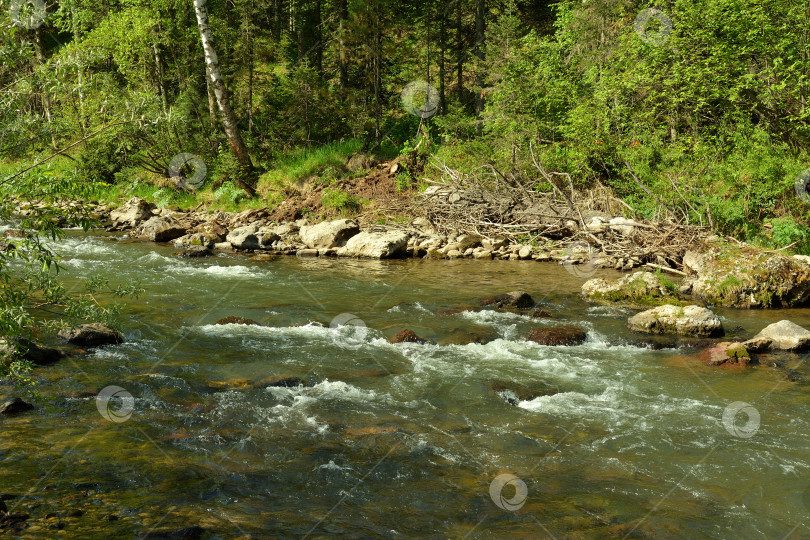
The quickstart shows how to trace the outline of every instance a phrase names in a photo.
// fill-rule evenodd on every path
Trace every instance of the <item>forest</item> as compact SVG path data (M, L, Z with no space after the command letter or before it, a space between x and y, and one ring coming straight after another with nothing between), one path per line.
M57 2L12 0L3 10L0 74L0 156L4 176L11 176L49 157L49 161L26 175L50 173L72 180L93 197L113 199L135 193L172 204L202 200L223 205L271 206L280 203L289 184L339 165L358 150L390 157L418 150L428 168L416 167L397 183L404 189L420 189L422 177L438 177L433 157L454 168L468 171L491 164L504 174L530 179L537 177L531 153L550 170L570 174L578 188L602 184L647 218L670 216L778 247L794 243L808 249L807 204L793 191L797 176L808 167L810 67L808 2L769 0L764 2L677 0L657 4L620 0L561 1L471 0L434 1L262 0ZM167 181L172 158L182 153L199 156L208 172L203 183L190 191ZM214 61L206 61L200 29L205 22ZM541 176L533 187L540 192L553 189Z

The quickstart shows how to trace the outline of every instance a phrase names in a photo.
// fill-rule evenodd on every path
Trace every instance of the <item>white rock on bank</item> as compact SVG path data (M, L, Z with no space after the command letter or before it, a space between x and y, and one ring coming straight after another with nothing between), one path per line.
M673 334L704 337L719 336L724 334L723 326L719 318L709 309L695 305L682 306L668 305L664 305L639 313L628 319L627 324L628 330L656 334Z
M299 232L300 239L308 248L315 249L325 249L343 246L348 240L360 232L359 227L353 220L343 219L333 221L320 223L310 226L302 226Z
M338 256L361 257L381 259L398 257L404 255L407 247L409 235L402 231L389 231L385 232L361 232L349 239L345 246L336 251Z
M806 350L810 348L810 331L788 320L783 320L766 327L750 340L743 343L749 351L758 352L773 350L796 351Z
M259 229L258 225L253 224L237 228L229 232L226 239L235 249L260 249L259 239L257 235Z
M146 201L137 197L133 197L118 209L114 210L110 213L110 218L114 226L135 227L139 223L152 217L152 211L154 206Z

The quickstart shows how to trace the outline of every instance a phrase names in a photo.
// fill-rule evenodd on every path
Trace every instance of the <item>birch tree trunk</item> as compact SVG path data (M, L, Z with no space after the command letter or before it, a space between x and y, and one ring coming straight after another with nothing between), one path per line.
M223 128L244 174L249 180L245 181L241 178L234 178L234 182L251 197L257 195L252 184L252 177L255 171L246 146L241 136L220 69L218 58L213 41L206 4L208 0L194 0L194 5L206 61L208 76L218 104Z

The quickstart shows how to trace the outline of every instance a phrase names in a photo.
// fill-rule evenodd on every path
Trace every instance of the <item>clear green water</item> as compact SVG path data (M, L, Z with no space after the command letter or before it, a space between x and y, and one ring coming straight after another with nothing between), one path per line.
M805 538L810 537L810 385L785 380L785 369L761 365L741 373L702 366L688 359L688 349L647 350L633 347L623 324L630 311L590 307L575 296L582 282L557 265L529 262L437 261L370 261L284 258L261 262L231 255L199 260L173 260L170 248L73 233L61 246L67 282L100 271L116 282L140 281L148 291L140 300L127 302L126 343L36 370L40 394L35 412L0 420L0 493L18 494L7 506L32 515L23 537L53 537L58 533L47 526L62 520L64 538L142 537L154 529L204 526L208 538L368 538ZM527 290L555 318L534 320L522 315L457 311L484 296L517 289ZM571 323L588 330L588 342L578 347L542 347L522 339L531 327ZM720 312L728 329L739 325L746 336L784 317L810 327L810 312ZM95 394L113 384L134 396L134 412L126 422L109 422L97 411ZM732 436L721 420L726 407L737 400L751 404L761 415L759 430L749 438ZM493 479L509 472L525 483L527 498L516 512L498 507L489 493ZM210 391L208 381L258 380L275 375L299 376L312 387ZM494 380L555 392L510 406L490 387ZM367 333L328 328L331 320L343 313L352 313L367 325ZM389 344L386 339L404 327L439 344ZM214 326L215 321L230 314L255 319L264 326ZM803 356L784 356L778 361L810 379ZM473 336L497 338L486 344L454 345ZM501 495L512 500L516 488L507 485ZM82 517L64 517L75 508L85 512Z

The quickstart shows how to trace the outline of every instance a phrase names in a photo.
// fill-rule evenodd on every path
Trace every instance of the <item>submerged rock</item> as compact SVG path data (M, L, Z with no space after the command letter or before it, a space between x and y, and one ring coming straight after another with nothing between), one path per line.
M541 328L535 328L529 332L527 339L541 345L552 346L573 346L583 344L587 337L587 333L578 327L572 326L557 326L559 327Z
M359 226L355 221L346 219L332 221L319 223L315 225L301 227L299 233L300 238L307 248L314 249L333 248L343 246L351 238L360 232Z
M674 284L670 282L663 277L646 271L640 271L615 281L609 281L602 278L591 279L582 285L581 294L586 300L597 303L637 306L659 305L669 303L680 303L676 293L677 289Z
M788 320L783 320L766 327L753 338L743 343L746 348L754 352L760 352L778 350L797 352L804 351L810 349L810 331Z
M688 336L711 337L724 335L724 330L720 319L712 312L706 308L694 305L683 306L663 305L637 314L629 318L627 322L628 329L632 331L656 334L675 334Z
M390 343L414 343L423 344L428 343L428 341L419 337L411 330L407 329L403 329L390 339Z
M289 388L294 388L300 386L308 386L304 380L299 377L288 375L280 375L274 376L267 377L251 385L256 388L280 387Z
M219 320L214 324L218 325L237 324L246 325L258 325L260 324L251 319L234 316L229 316Z
M213 252L210 248L201 246L195 246L184 249L179 250L174 252L172 256L176 258L200 258L204 257L213 256Z
M541 385L529 387L524 385L508 381L491 381L489 384L491 390L507 403L514 406L518 405L520 401L530 401L540 396L553 395L559 392L557 389Z
M119 333L100 323L91 323L87 324L81 324L73 327L60 330L57 335L70 343L86 347L93 347L111 344L118 344L122 342L123 338Z
M401 257L405 255L407 250L407 246L410 235L403 231L388 231L384 232L361 232L351 237L346 244L346 245L337 251L337 256L362 257L367 258L384 259Z
M34 409L34 406L26 402L19 398L15 397L1 402L0 405L0 414L8 416L14 415L29 411Z
M151 540L165 539L182 540L199 540L205 532L205 529L199 526L193 526L180 529L162 529L149 532L141 538Z
M482 298L480 301L481 305L485 307L503 308L512 308L523 309L532 307L534 305L534 301L530 295L524 291L513 291L508 293Z

